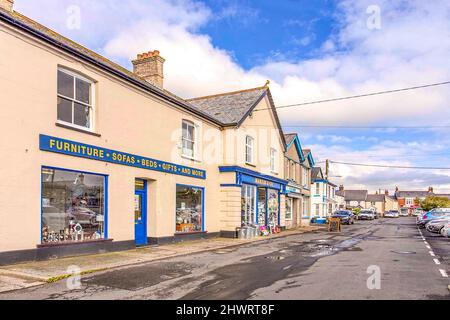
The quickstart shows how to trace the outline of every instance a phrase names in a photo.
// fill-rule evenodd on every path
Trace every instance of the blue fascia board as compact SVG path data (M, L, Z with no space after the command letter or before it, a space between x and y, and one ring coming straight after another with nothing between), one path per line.
M237 166L221 166L219 167L219 171L220 173L233 172L240 173L248 175L265 180L277 183L283 185L288 185L289 182L287 180L281 179L271 176L259 173L260 172L255 171L245 168Z

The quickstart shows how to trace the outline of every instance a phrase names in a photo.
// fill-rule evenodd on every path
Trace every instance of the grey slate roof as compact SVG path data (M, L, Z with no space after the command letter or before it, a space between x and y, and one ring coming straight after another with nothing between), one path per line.
M366 201L367 195L368 195L368 191L366 190L345 190L344 193L345 197L345 201Z
M345 197L345 191L337 190L335 194L338 196Z
M185 100L166 90L158 88L125 68L98 54L50 29L27 17L15 11L10 12L0 8L0 21L6 21L15 26L32 34L40 39L57 46L70 53L78 56L101 68L106 70L141 88L159 96L177 105L219 125L224 126L217 117L214 117L195 106L189 103Z
M290 145L294 140L297 135L298 134L293 133L291 134L286 134L284 135L286 142L287 145ZM303 150L304 152L305 154L305 150Z
M366 202L385 202L385 195L383 194L368 194L366 200Z
M313 167L311 171L311 177L312 181L316 180L317 179L323 179L323 175L320 167Z
M258 104L267 92L267 87L261 87L257 88L209 96L190 99L186 100L190 103L210 116L217 119L224 124L237 124Z
M396 195L397 198L419 198L426 197L434 194L427 191L397 191L395 195Z

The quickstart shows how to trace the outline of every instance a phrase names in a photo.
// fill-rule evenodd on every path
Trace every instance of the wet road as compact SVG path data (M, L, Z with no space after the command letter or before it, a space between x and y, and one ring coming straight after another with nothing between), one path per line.
M450 243L448 239L438 238L426 232L420 233L414 223L414 218L401 218L370 221L359 221L353 226L344 226L342 234L318 232L286 237L235 248L181 257L95 274L83 278L80 289L69 290L66 280L50 284L0 295L0 299L276 299L450 299L449 279L444 277L445 273L450 273ZM367 279L372 275L369 285L379 284L373 277L380 271L380 287L368 289Z

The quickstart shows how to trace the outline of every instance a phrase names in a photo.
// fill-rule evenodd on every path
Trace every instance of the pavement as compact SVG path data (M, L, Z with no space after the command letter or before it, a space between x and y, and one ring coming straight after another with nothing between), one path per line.
M171 299L192 300L227 299L250 300L285 299L328 300L332 299L363 300L369 299L412 300L450 299L449 278L444 276L450 273L450 241L417 229L414 218L382 219L371 221L357 221L355 225L343 227L343 233L330 233L323 230L296 234L221 248L212 248L208 251L186 254L112 269L82 276L79 283L71 278L55 282L0 294L0 299L64 300L77 299L87 300L94 299L135 299L150 300ZM186 242L186 247L195 244Z
M35 262L30 262L0 267L0 292L4 292L36 286L45 283L52 283L66 278L71 275L71 271L74 267L78 269L82 275L91 274L96 272L103 271L155 261L163 260L168 258L216 250L229 248L255 242L296 235L317 230L324 227L312 226L307 226L264 237L260 237L253 239L240 239L218 238L206 239L159 246L152 246L137 248L133 250L92 255L86 255L55 260L51 260Z

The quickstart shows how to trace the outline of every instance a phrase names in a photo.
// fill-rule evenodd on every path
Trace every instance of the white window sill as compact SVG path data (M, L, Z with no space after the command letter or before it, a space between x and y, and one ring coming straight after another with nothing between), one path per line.
M56 126L67 129L72 130L79 132L88 134L93 135L99 137L102 135L98 133L97 133L90 129L78 126L66 122L58 121L55 124Z
M188 160L195 162L201 163L200 162L202 161L194 157L192 157L185 155L181 155L182 158Z

